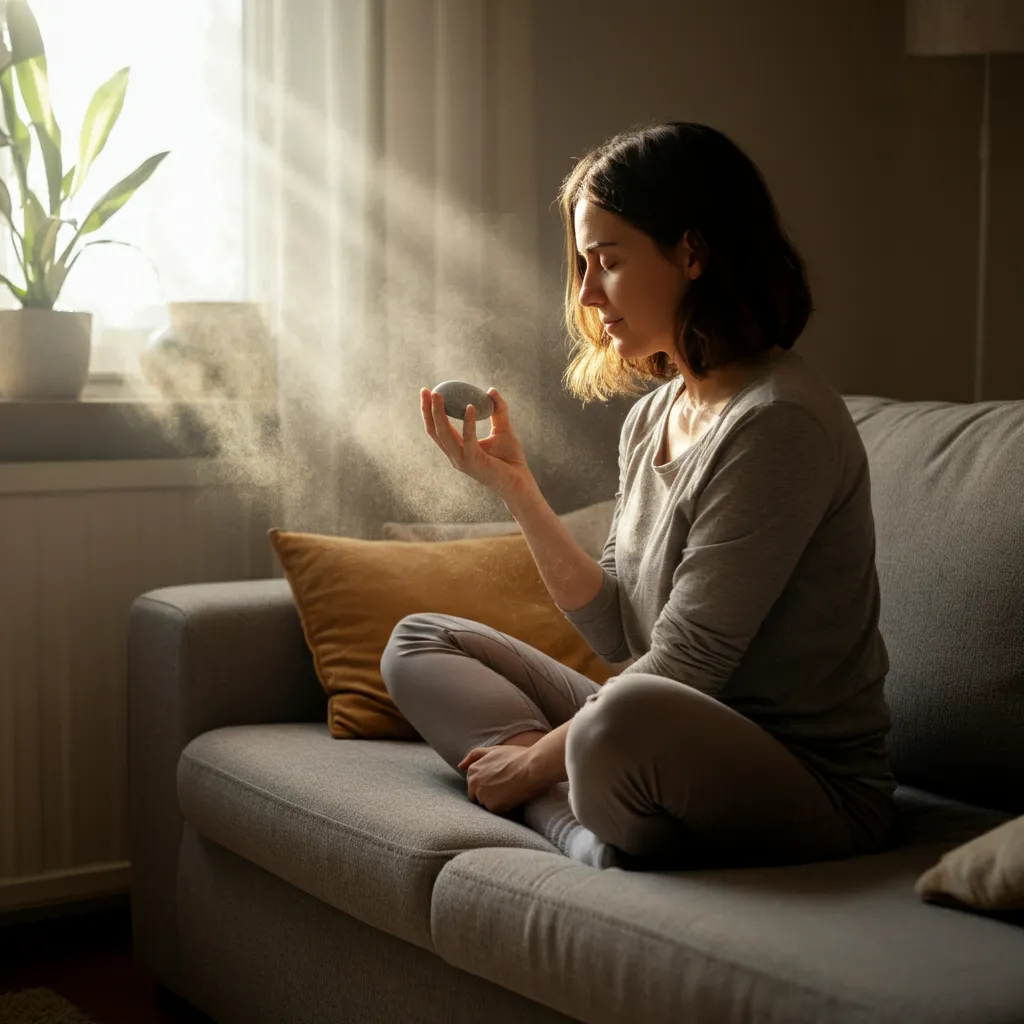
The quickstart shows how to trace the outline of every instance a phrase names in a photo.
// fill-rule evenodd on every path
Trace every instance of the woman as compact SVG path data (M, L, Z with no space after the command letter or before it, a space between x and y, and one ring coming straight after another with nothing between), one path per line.
M878 626L879 599L868 465L861 439L840 395L792 350L812 311L804 265L782 230L769 192L754 164L724 135L700 124L666 123L618 135L581 159L559 193L569 256L566 315L576 354L565 376L571 393L585 399L637 393L652 381L665 382L636 401L625 418L619 445L620 486L610 535L599 563L582 551L541 496L510 425L508 407L495 388L491 435L477 441L474 411L468 409L461 438L448 421L440 394L420 392L426 431L456 468L498 492L521 527L553 600L598 654L613 662L635 660L602 687L510 636L470 620L437 614L412 615L398 623L381 660L382 673L393 700L422 736L468 780L468 796L495 813L516 812L568 855L598 867L782 864L880 852L889 843L895 786L886 749L891 717L882 691L889 660Z

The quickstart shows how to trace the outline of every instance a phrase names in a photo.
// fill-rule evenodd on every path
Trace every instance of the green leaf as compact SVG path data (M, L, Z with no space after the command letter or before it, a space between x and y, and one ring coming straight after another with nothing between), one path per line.
M26 0L8 0L7 14L13 64L24 103L39 140L47 176L50 212L56 215L60 200L62 138L52 108L45 51L37 22Z
M43 125L52 142L59 148L61 143L60 132L51 106L46 59L43 55L26 60L14 64L23 100L31 122Z
M44 292L52 307L56 301L67 277L74 265L85 249L92 245L103 244L128 244L126 243L115 243L111 240L95 240L84 245L77 251L66 266L63 258L52 266L46 273L44 283ZM65 257L69 254L65 251Z
M127 67L118 71L96 91L87 110L80 135L78 168L73 191L77 192L92 163L102 150L112 129L120 115L128 83L129 71Z
M36 287L29 289L26 294L23 304L25 308L53 309L53 302L49 298L42 284Z
M45 168L48 187L49 210L51 215L56 216L59 212L63 201L62 188L63 182L62 159L58 140L56 144L40 122L33 122L39 142Z
M98 229L126 203L134 193L152 174L160 163L170 152L166 151L150 157L131 173L114 186L100 198L86 217L78 234L88 234Z
M98 245L118 245L133 249L141 255L150 265L159 280L161 276L147 255L136 245L118 240L110 239L100 239L90 241L82 245L67 265L63 265L72 251L69 246L61 258L47 273L45 281L45 290L51 304L55 303L66 278L74 264L85 249Z
M0 213L8 222L13 228L13 222L12 218L13 212L13 205L9 190L4 182L0 179Z
M20 267L24 270L25 266L24 251L24 241L17 229L12 225L12 239L15 251Z
M27 125L19 121L15 127L14 138L14 144L12 150L15 160L16 169L23 194L28 190L27 176L32 154L31 137Z
M61 133L52 108L45 51L38 25L26 0L9 0L7 8L8 25L11 37L13 64L24 103L31 123L35 126L43 155L47 174L51 213L57 212L53 197L58 196L62 175L60 170L62 142Z
M43 285L43 292L51 307L56 302L68 274L81 254L85 246L76 253L67 266L58 260L46 273Z
M38 197L30 189L25 192L24 198L25 202L25 222L24 239L26 250L26 259L30 260L35 248L35 240L37 232L43 228L48 218ZM31 263L29 263L27 269L31 270Z
M36 236L32 252L33 261L41 271L45 272L53 264L55 257L56 240L61 227L66 224L73 225L75 222L59 218L48 217Z
M10 227L15 253L24 273L24 242L13 220L13 205L9 190L4 182L0 179L0 214Z
M48 299L44 280L40 279L39 280L31 281L25 295L24 304L26 308L52 308L53 303Z
M24 303L27 294L25 290L16 285L5 276L0 273L0 282L7 286L18 301Z
M62 196L65 201L70 198L72 191L72 184L75 176L76 168L72 166L65 175L62 184Z
M15 63L38 57L45 57L43 43L37 22L26 0L8 0L6 7L6 15L11 41L12 58Z
M3 102L7 131L13 141L12 156L22 193L27 190L27 174L31 153L31 138L27 126L20 120L16 104L11 66L9 65L0 75L0 94Z

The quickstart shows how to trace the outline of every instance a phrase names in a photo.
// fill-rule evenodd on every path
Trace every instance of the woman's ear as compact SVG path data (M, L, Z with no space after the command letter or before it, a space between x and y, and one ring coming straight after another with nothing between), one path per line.
M691 245L691 232L687 230L678 244L676 250L676 261L684 270L685 275L688 280L694 280L700 277L703 269L703 264L694 246Z

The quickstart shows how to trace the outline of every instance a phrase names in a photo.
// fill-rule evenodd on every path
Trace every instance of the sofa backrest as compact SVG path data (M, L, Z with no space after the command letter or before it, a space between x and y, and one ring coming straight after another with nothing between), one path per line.
M933 401L905 402L870 396L844 396L868 454L876 532L876 558L881 594L880 628L891 660L885 689L894 719L890 742L893 769L898 781L952 797L1014 812L1024 812L1024 401L965 404Z

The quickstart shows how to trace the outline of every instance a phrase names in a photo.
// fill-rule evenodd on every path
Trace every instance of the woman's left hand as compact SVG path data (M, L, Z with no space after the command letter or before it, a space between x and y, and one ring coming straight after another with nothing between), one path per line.
M531 770L529 755L531 749L513 744L472 749L458 766L459 770L467 770L468 792L470 800L479 803L493 813L502 813L512 810L543 791L544 787Z

